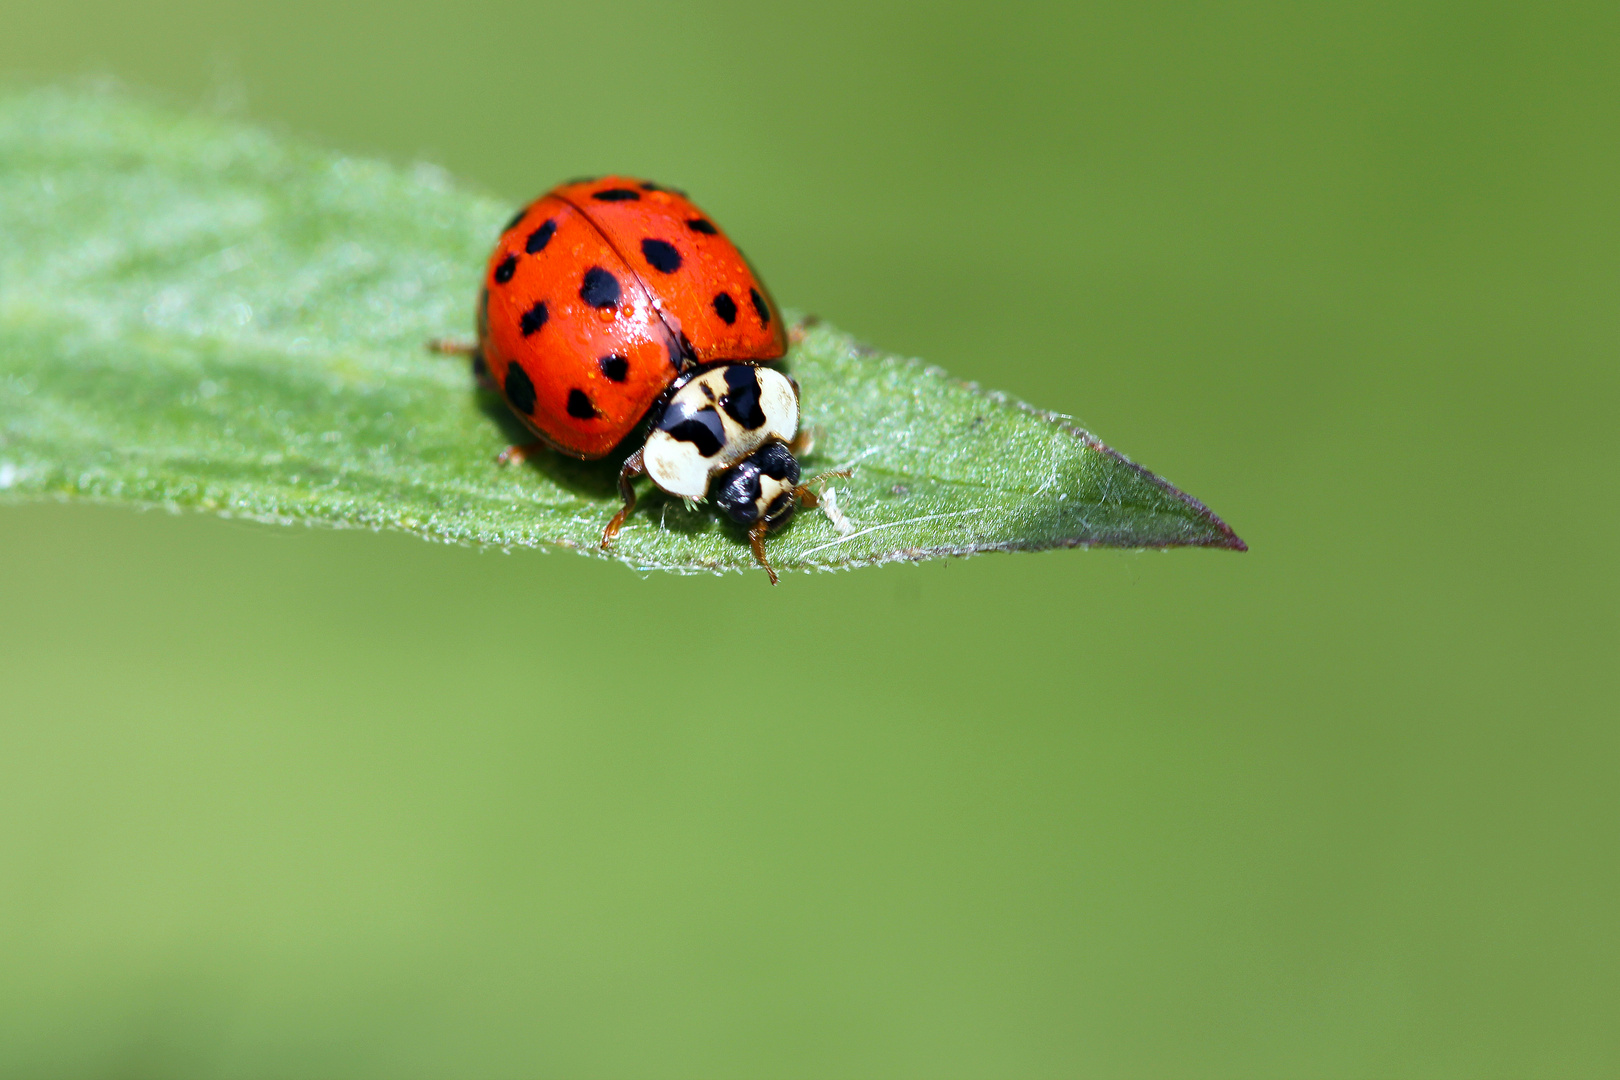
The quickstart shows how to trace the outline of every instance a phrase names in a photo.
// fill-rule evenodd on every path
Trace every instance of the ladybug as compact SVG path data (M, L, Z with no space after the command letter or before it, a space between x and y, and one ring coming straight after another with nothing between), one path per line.
M722 475L720 508L748 529L754 556L777 582L763 551L764 532L815 498L798 480L799 390L795 381L764 363L783 357L788 342L777 306L740 251L684 193L646 181L612 176L564 183L527 206L508 222L489 260L477 310L478 344L468 352L481 379L497 390L538 441L502 454L503 463L546 448L586 460L605 458L647 423L644 444L625 459L618 481L624 505L604 529L602 547L607 549L636 503L633 480L645 474L665 492L691 499L705 499L712 477Z

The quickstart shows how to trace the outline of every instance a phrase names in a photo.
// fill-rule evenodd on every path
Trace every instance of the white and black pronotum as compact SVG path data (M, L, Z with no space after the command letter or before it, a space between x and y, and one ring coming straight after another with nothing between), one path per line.
M799 483L800 469L794 455L799 423L799 391L796 382L775 369L743 363L723 363L699 369L675 382L644 445L625 461L618 480L624 504L603 532L602 547L607 549L637 502L632 481L645 474L667 493L690 499L706 498L712 477L723 474L716 503L734 521L748 528L753 553L775 584L777 577L765 556L764 537L767 530L790 516L799 503L816 506L815 495Z

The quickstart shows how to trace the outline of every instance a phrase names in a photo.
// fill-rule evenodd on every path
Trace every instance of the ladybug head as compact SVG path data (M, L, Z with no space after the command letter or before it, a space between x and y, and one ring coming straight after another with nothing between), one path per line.
M768 525L774 525L792 515L797 505L797 489L801 473L799 465L786 445L780 442L773 442L764 446L722 476L715 503L735 522L746 527L763 521Z

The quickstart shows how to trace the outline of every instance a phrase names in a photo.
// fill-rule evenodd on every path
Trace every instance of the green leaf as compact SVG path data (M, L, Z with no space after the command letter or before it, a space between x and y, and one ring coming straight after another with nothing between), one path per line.
M176 113L113 95L43 90L0 99L0 499L66 497L201 509L258 520L401 529L434 539L506 546L559 545L595 554L602 528L617 507L615 462L582 463L547 454L518 467L497 467L495 454L526 435L496 396L476 388L464 364L428 353L424 343L437 335L467 335L484 257L512 207L455 186L443 173L332 154L209 117ZM850 468L852 476L831 481L833 510L803 511L770 537L771 558L782 569L832 568L985 551L1085 545L1244 547L1232 531L1205 507L1064 420L949 378L937 369L869 349L829 326L799 324L786 365L804 389L804 420L818 435L806 472ZM610 555L637 567L687 571L751 567L745 535L706 506L651 493L632 516Z

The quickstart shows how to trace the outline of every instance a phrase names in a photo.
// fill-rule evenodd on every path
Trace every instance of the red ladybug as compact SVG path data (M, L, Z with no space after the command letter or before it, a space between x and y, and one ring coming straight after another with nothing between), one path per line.
M586 460L604 457L656 409L646 443L628 456L619 475L624 505L604 529L602 547L607 548L636 502L633 480L645 474L668 493L698 500L706 496L712 477L722 476L718 506L748 531L754 555L776 583L762 544L767 530L817 498L799 481L799 391L791 378L758 365L785 355L786 335L775 303L739 251L684 194L647 182L614 176L560 185L509 221L490 258L479 302L477 348L440 345L444 351L471 352L477 369L540 440L501 455L511 461L542 445Z
M648 182L614 176L560 185L510 221L489 260L479 315L479 348L489 376L514 411L545 445L583 459L601 458L622 441L678 377L696 366L721 361L761 362L782 357L787 337L777 307L740 252L700 209L682 194Z

